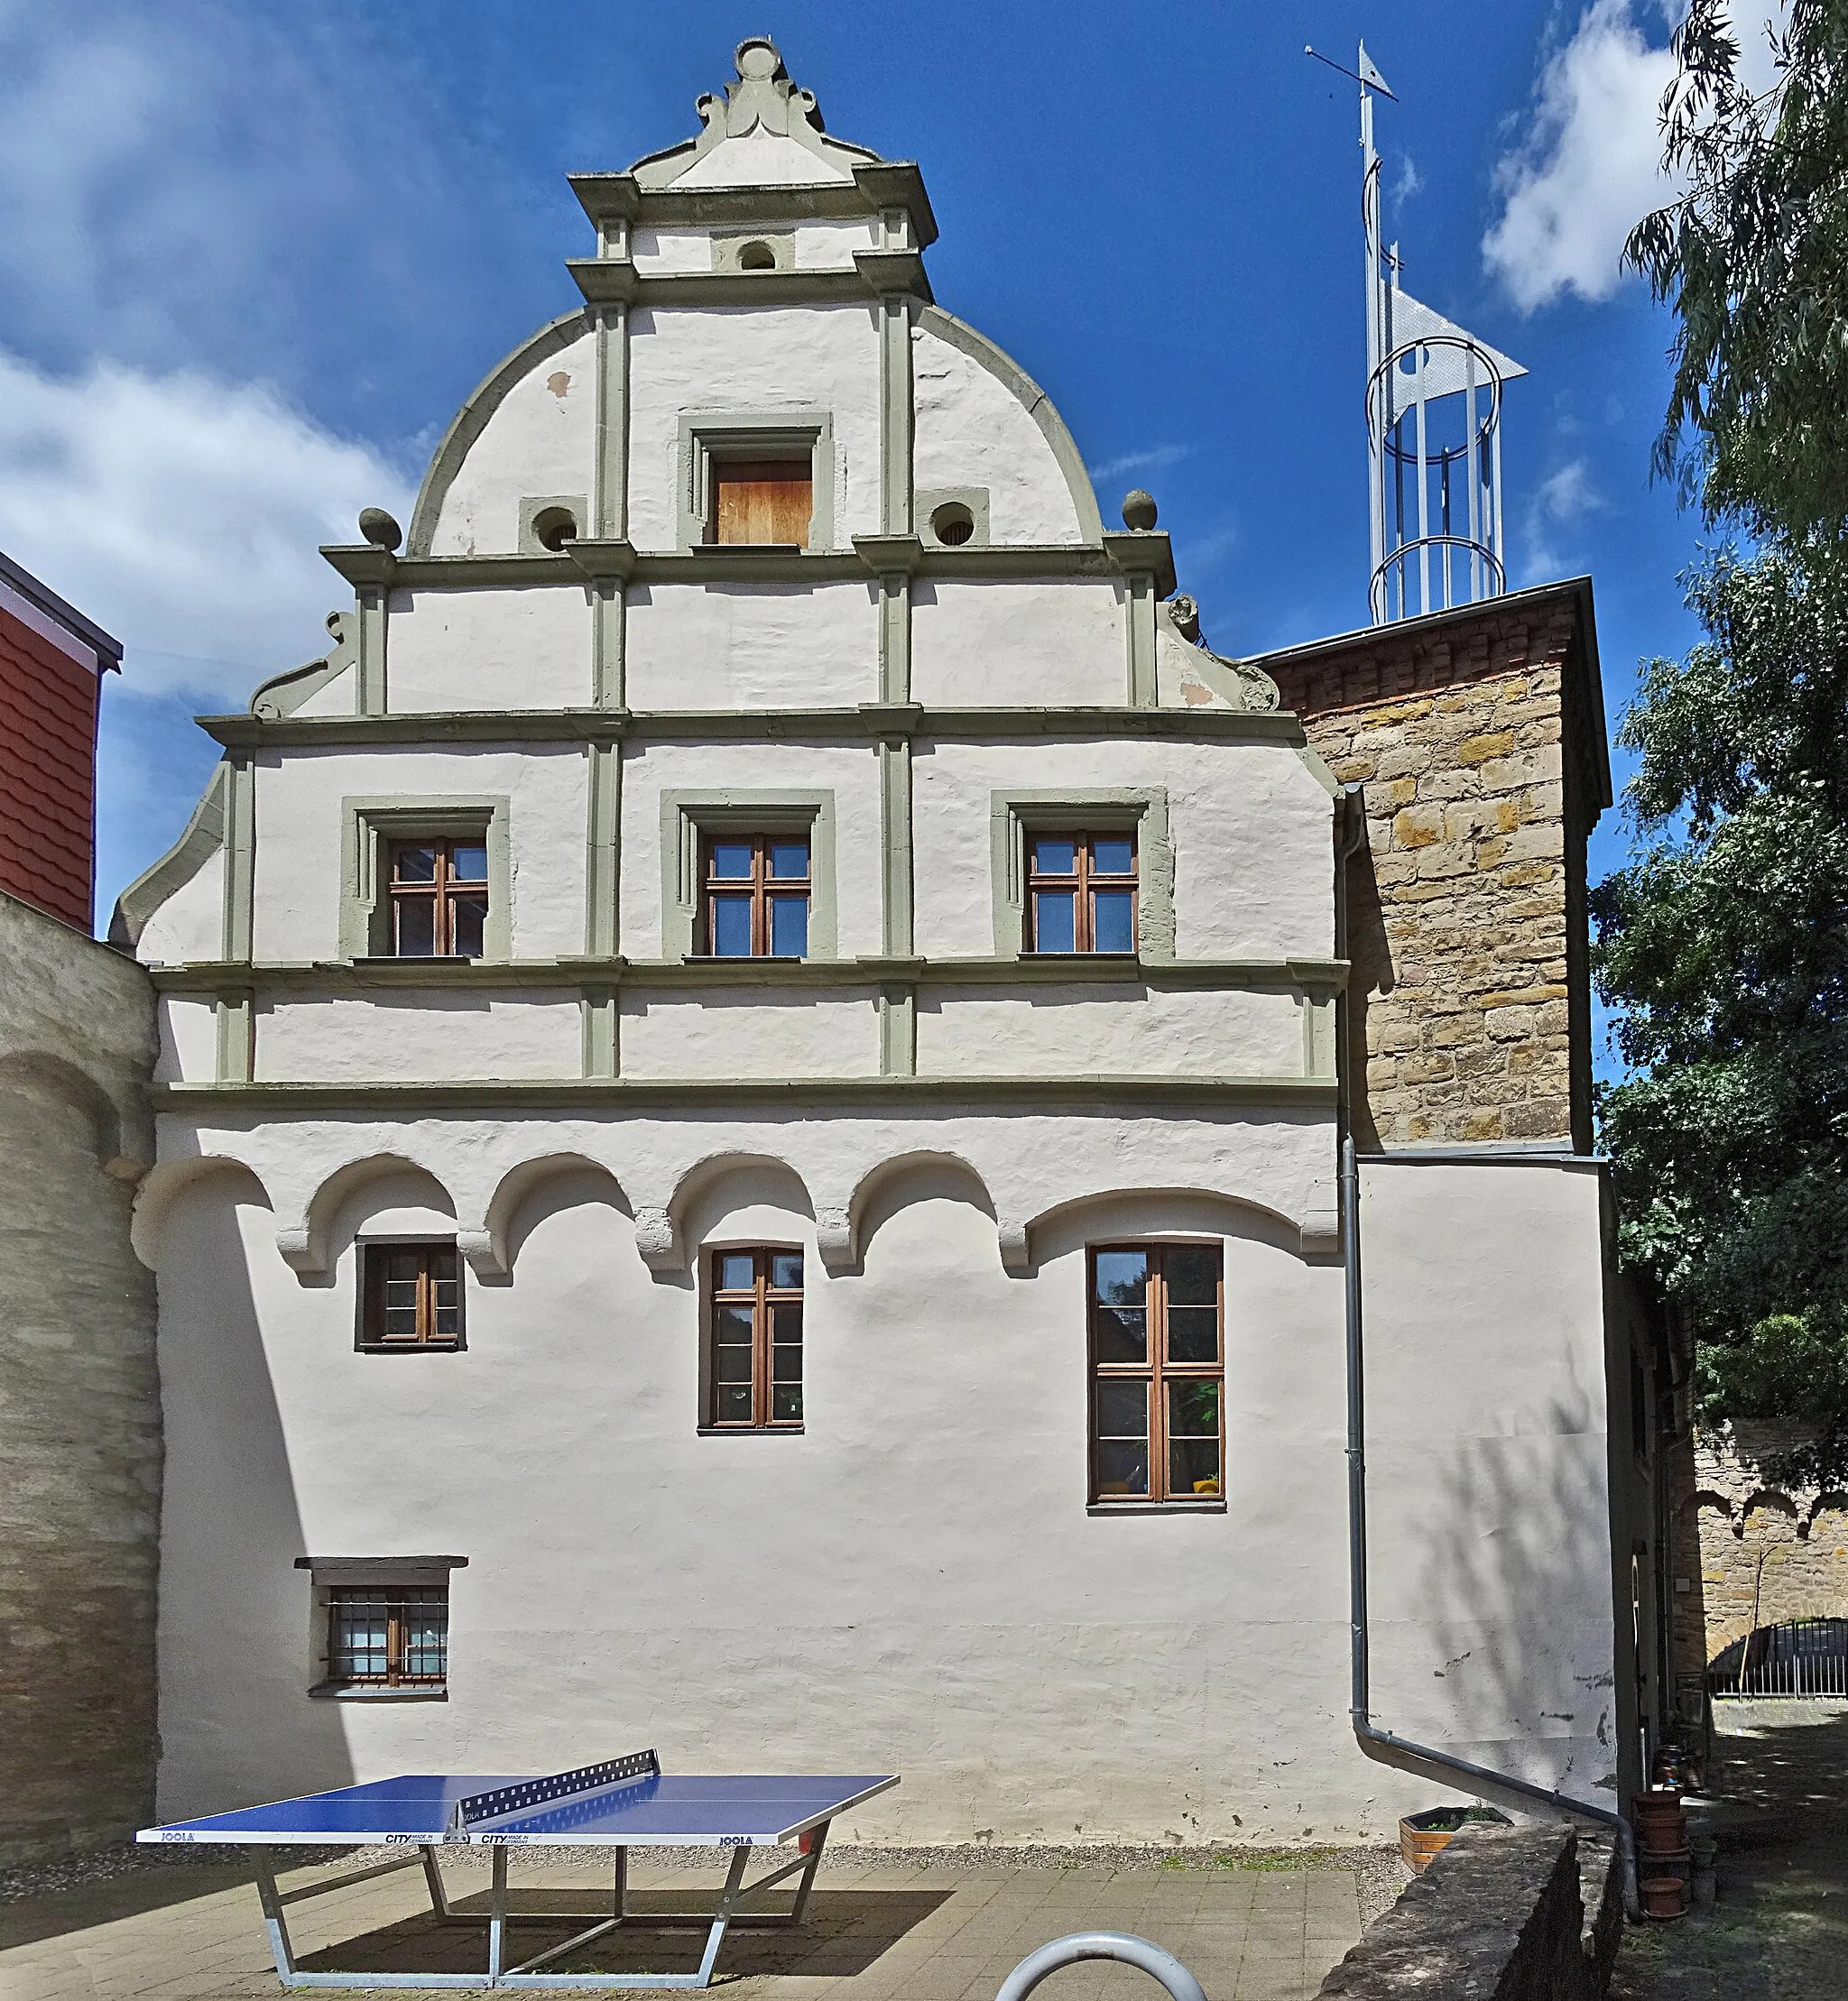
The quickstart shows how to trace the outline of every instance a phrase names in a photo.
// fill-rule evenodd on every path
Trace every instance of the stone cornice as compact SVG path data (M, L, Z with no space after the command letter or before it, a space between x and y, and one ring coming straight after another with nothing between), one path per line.
M920 171L915 161L882 161L855 166L851 182L744 188L690 189L675 183L660 189L643 189L632 172L573 173L567 178L590 221L603 229L616 222L651 228L762 224L765 226L811 220L865 219L894 207L908 213L917 247L927 248L938 238L938 226Z
M383 1082L162 1083L149 1088L154 1110L170 1114L198 1108L223 1115L244 1108L261 1118L327 1111L373 1114L488 1108L496 1115L517 1109L557 1115L604 1107L762 1104L826 1105L892 1111L911 1104L953 1105L1040 1104L1080 1110L1172 1108L1186 1111L1266 1103L1333 1114L1337 1087L1334 1079L1198 1074L1183 1075L909 1076L699 1079L480 1079Z
M246 714L198 716L198 724L227 749L535 742L587 742L617 739L692 742L781 740L868 742L903 734L941 740L994 741L1064 737L1083 740L1138 737L1230 742L1272 742L1300 748L1307 742L1299 720L1289 712L1244 712L1208 708L1055 707L933 708L911 705L868 704L855 707L800 709L639 711L589 708L396 713L378 715L288 715L266 719Z
M707 989L854 987L871 991L895 982L939 988L975 987L1135 985L1160 991L1335 992L1345 985L1349 963L1341 960L1245 959L1160 961L1123 954L928 959L862 956L834 960L708 959L633 960L616 956L494 961L418 958L258 963L205 961L148 968L160 991L222 994L235 991L315 992L377 987L438 993L449 990Z
M620 258L571 259L566 265L588 304L599 306L722 308L863 304L871 297L897 292L931 303L933 296L919 253L910 250L863 250L855 253L851 267L750 271L643 271L632 261Z

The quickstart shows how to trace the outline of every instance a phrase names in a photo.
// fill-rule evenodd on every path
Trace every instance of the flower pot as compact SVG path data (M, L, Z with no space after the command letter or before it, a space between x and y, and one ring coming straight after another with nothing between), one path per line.
M1415 1875L1423 1875L1432 1858L1465 1823L1485 1821L1503 1825L1512 1824L1497 1810L1481 1806L1466 1808L1448 1807L1432 1809L1400 1819L1400 1840L1401 1858Z
M1684 1915L1686 1908L1686 1885L1677 1877L1654 1877L1641 1878L1638 1887L1646 1916L1664 1920L1676 1919Z

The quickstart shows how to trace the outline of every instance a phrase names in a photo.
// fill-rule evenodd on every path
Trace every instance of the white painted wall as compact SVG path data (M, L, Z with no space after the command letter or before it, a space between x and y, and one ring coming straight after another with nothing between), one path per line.
M959 485L985 486L990 495L990 538L995 543L1044 544L1081 541L1084 536L1065 474L1030 412L998 376L926 327L913 327L915 485L924 490Z
M920 993L917 1017L919 1070L924 1074L986 1076L1014 1074L1227 1074L1298 1076L1303 1074L1303 1032L1299 1005L1290 992L1160 991L1137 985L1099 986L1088 983L1014 989L930 987Z
M625 990L620 1013L624 1073L637 1077L811 1077L877 1075L879 1070L877 1021L871 992L806 986L777 992L749 989L678 994Z
M222 849L209 856L199 869L152 913L143 927L135 953L143 964L175 964L218 958L222 949L225 859Z
M574 1075L580 1069L580 1011L576 993L464 989L437 994L384 990L277 1001L260 1010L256 1018L255 1076L263 1082L559 1077Z
M1122 706L1129 700L1123 602L1116 586L1108 578L1030 581L920 579L913 586L912 690L914 700L935 706Z
M486 590L393 592L388 625L387 707L393 713L581 708L593 704L589 587L579 584Z
M878 698L877 585L867 580L813 586L718 582L697 585L636 584L629 591L625 657L628 701L636 709L851 706Z
M594 458L596 389L594 337L588 332L536 364L510 388L466 456L448 489L431 541L432 555L512 554L517 549L522 497L589 493Z

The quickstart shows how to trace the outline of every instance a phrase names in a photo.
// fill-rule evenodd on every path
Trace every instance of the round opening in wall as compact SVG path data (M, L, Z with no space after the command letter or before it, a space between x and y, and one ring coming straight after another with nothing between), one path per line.
M738 254L739 269L748 271L768 271L776 269L776 254L772 245L762 241L751 241L742 246Z
M947 503L932 512L930 521L932 533L938 542L945 546L956 547L966 543L972 539L975 530L974 517L970 510L960 503Z
M539 511L532 518L532 533L543 549L556 552L578 537L578 530L575 516L570 509L560 506L550 506Z

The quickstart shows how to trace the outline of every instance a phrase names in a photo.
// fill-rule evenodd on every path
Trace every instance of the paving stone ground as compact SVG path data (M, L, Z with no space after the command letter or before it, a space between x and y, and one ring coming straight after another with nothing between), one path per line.
M985 2001L1026 1953L1067 1932L1101 1928L1132 1932L1165 1946L1197 1974L1211 2001L1307 2001L1362 1932L1363 1886L1368 1916L1392 1890L1378 1867L1199 1865L1113 1867L1084 1860L1024 1866L972 1854L967 1860L885 1861L861 1854L826 1860L801 1932L732 1932L720 1963L720 1982L735 2001ZM241 1865L148 1868L0 1904L0 2001L268 2001L282 1992L270 1960L254 1891ZM437 1926L421 1902L421 1877L409 1871L290 1908L298 1956L306 1967L429 1972L480 1964L481 1932ZM511 1870L514 1903L596 1912L608 1876L527 1851ZM666 1970L696 1965L703 1932L635 1928L569 1964L615 1970ZM1129 1968L1096 1964L1063 1970L1045 1989L1049 2001L1147 2001L1158 1989ZM693 1878L685 1867L635 1860L632 1902L646 1908L684 1907ZM485 1869L451 1857L457 1907L477 1910L485 1901ZM568 1926L521 1926L518 1946L530 1953L570 1935ZM356 1857L284 1876L285 1889L364 1862Z
M1848 1704L1797 1701L1716 1704L1714 1753L1706 1775L1713 1831L1720 1844L1717 1902L1710 1913L1627 1930L1612 1988L1613 2001L1838 2001L1848 1993Z

